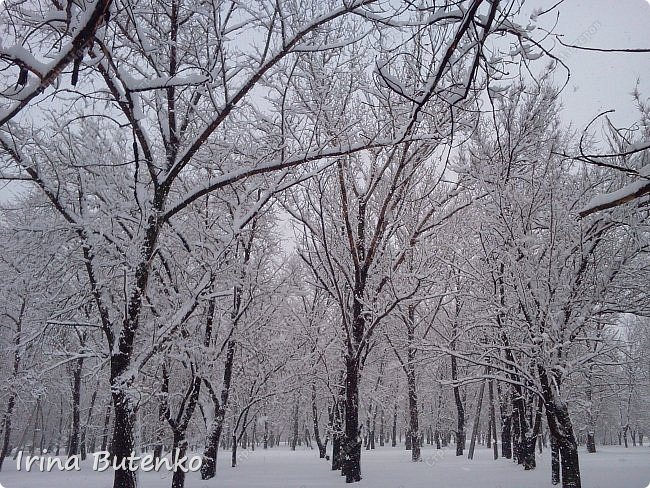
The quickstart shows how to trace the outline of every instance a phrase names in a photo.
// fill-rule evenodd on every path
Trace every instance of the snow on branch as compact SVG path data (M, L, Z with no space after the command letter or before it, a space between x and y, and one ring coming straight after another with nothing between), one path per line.
M0 55L4 54L5 59L9 58L18 64L22 69L26 69L36 75L29 83L19 84L20 88L13 98L17 101L7 109L0 110L0 126L4 125L15 116L59 77L65 68L74 61L81 58L83 52L93 40L96 32L104 22L113 0L97 0L93 8L89 8L82 13L76 32L68 43L51 62L46 64L39 62L30 54L22 48L14 46L1 52Z
M592 199L579 213L580 217L585 217L598 211L613 208L624 204L644 196L650 193L650 179L646 178L632 182L620 189L610 193L600 195ZM650 173L650 165L643 167L644 172L640 171L641 174Z

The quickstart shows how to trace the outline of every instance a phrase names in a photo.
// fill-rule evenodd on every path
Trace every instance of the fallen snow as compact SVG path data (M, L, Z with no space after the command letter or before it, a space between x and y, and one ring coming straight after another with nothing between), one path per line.
M444 488L533 488L550 487L549 450L538 456L538 468L527 472L510 461L502 459L493 462L491 450L478 445L474 460L470 461L465 457L456 457L453 447L437 451L428 446L423 449L423 462L411 464L409 452L401 448L386 447L362 452L362 481L354 485L359 488L429 488L433 486ZM331 471L329 463L319 459L316 450L300 449L294 452L284 446L266 450L247 451L239 449L238 468L230 468L230 451L220 452L216 479L202 482L199 473L188 473L186 481L187 488L328 488L346 486L343 478L336 472ZM645 488L650 481L650 447L601 447L596 454L588 454L582 449L580 460L584 488ZM112 487L112 472L92 472L92 459L81 463L81 472L16 472L15 462L8 458L0 475L0 483L6 488L39 488L43 487L108 488ZM171 473L165 472L140 473L140 488L157 488L171 486Z

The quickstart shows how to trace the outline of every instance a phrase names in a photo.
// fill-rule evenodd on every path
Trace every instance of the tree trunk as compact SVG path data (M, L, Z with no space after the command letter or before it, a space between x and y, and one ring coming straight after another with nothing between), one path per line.
M557 443L560 455L562 488L581 488L581 480L579 464L577 444L569 414L567 405L557 400L558 391L554 390L550 383L549 377L544 367L538 364L539 377L542 388L542 392L544 399L544 404L547 416L547 421L550 433ZM556 377L554 386L558 389L560 381Z
M586 392L587 408L587 434L586 447L588 453L595 453L596 451L595 437L596 415L594 414L593 397L593 370L594 366L591 362L590 364L587 377L587 388Z
M172 461L175 459L180 459L185 456L187 449L187 442L184 431L174 432L172 453ZM185 480L185 472L181 469L177 469L173 472L172 481L172 488L183 488Z
M125 459L134 451L134 432L136 412L127 393L120 387L115 387L112 392L114 411L113 436L111 446L111 453L115 458L120 468L121 468L123 463L129 464ZM127 469L116 469L115 472L113 488L136 488L136 472L129 470L127 465Z
M462 456L464 451L466 434L465 436L465 418L464 409L460 395L458 387L454 387L454 396L456 404L457 410L457 428L455 433L456 447L456 456Z
M16 394L12 392L9 398L8 402L7 409L4 416L2 425L3 429L3 433L2 448L0 452L0 471L2 470L2 466L7 454L9 451L9 445L12 428L12 424L11 424L13 412L15 406Z
M264 421L264 430L263 445L263 449L268 449L269 439L268 421L268 417L265 416Z
M589 453L596 453L595 435L593 431L589 431L587 434L586 446L588 454Z
M224 367L223 383L220 400L213 391L210 392L215 408L215 417L209 429L200 472L203 480L211 479L215 476L217 455L225 417L231 384L235 349L236 344L234 340L228 340L227 351Z
M68 446L68 456L74 456L79 454L79 442L81 418L81 372L83 365L83 358L79 358L73 363L72 378L72 426L70 434L70 443Z
M4 460L9 452L9 445L12 429L12 417L16 402L17 393L13 386L8 399L7 408L2 423L2 431L3 435L2 442L2 446L0 450L0 470L1 472ZM22 319L26 304L23 299L20 313L17 321L15 322L16 326L16 330L13 343L14 347L12 376L14 380L17 378L20 368L21 358L20 350L22 325Z
M231 467L236 467L237 463L237 438L235 433L233 431L232 438L231 461Z
M559 450L558 443L552 434L550 439L551 449L551 481L553 485L560 484L560 469Z
M107 451L108 443L108 435L110 426L111 408L111 403L109 402L106 408L102 435L102 439L101 450L103 451Z
M60 406L60 412L58 430L55 456L59 456L60 452L61 443L63 434L64 410L63 403L63 399L61 399Z
M415 359L416 351L412 343L414 339L414 334L412 330L414 318L414 308L411 304L409 307L409 332L408 363L406 364L407 374L408 403L409 407L409 431L407 434L407 440L410 440L411 456L412 462L419 462L421 459L419 423L418 403L415 367Z
M256 438L257 432L256 434L257 422L258 418L255 418L253 424L251 440L251 450L254 451L255 451L256 443Z
M357 359L349 355L346 358L346 392L345 415L345 436L343 449L344 453L343 470L346 477L346 483L357 482L361 480L361 444L358 419L359 415L359 365Z
M465 413L463 403L460 394L460 388L457 384L453 386L453 391L457 413L457 428L455 433L456 439L456 456L462 456L465 448ZM452 381L457 381L458 377L457 362L456 357L452 355L451 360L451 371Z
M526 433L525 442L524 469L527 470L535 469L536 465L535 450L541 426L543 407L543 401L540 397L536 411L532 431Z
M333 408L332 437L332 470L338 470L342 469L343 454L341 447L343 434L342 431L342 422L341 401L341 397L335 401Z
M377 411L378 405L375 405L372 421L372 426L370 432L370 449L375 449L375 439L376 425Z
M291 450L294 451L296 450L296 446L298 442L299 428L299 421L298 416L299 412L298 397L297 395L296 397L293 410L293 435L291 443Z
M468 455L468 459L472 460L475 448L476 440L478 432L482 405L482 401L484 393L485 385L485 380L481 382L481 383L476 409L476 413L475 417L472 431L469 451Z
M512 448L513 460L519 464L523 463L522 447L521 442L521 431L520 418L518 413L518 409L514 401L512 406L511 421L512 443Z
M397 403L395 403L394 408L393 416L392 433L391 447L396 447L397 427Z
M87 416L86 422L82 430L80 443L81 445L81 460L86 460L87 450L86 446L87 432L88 428L91 423L92 416L96 399L98 388L99 390L99 382L92 394Z
M492 434L493 442L493 455L494 461L498 459L497 431L496 428L495 402L494 393L494 382L491 378L489 381L489 394L490 416L491 430L492 431L488 432Z

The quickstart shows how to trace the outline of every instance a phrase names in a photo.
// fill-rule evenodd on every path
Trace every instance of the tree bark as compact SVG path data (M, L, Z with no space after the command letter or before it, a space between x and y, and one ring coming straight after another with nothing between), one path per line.
M172 454L172 458L180 459L186 454L187 448L187 441L185 438L185 432L177 431L179 432L174 432ZM185 477L186 475L182 469L177 469L173 472L172 481L172 488L184 488Z
M455 383L458 379L458 369L456 356L452 352L451 359L451 373L452 381L454 382L453 391L457 413L456 446L456 456L462 456L465 446L465 413L463 403L460 394L460 387ZM455 337L457 329L457 320L460 313L460 305L457 298L455 301L455 317L452 323L452 333L451 350L456 351L456 342Z
M2 423L2 433L3 431L2 447L0 451L0 470L1 472L3 463L9 451L9 445L12 429L12 417L16 402L17 393L14 385L11 390L8 400L7 407ZM12 375L14 381L16 380L20 369L21 357L20 351L22 324L22 319L26 305L24 299L18 319L15 321L16 325L16 331L14 337L14 349Z
M497 431L496 428L495 402L494 395L494 382L491 378L489 381L489 396L490 414L491 432L493 440L493 453L494 461L498 459Z
M408 305L407 332L408 342L407 361L405 365L407 380L409 415L409 431L406 438L410 440L411 455L412 462L417 462L421 460L420 440L418 406L415 364L416 362L416 350L414 342L415 338L415 305Z
M540 433L543 409L543 401L540 397L536 410L535 408L535 418L534 418L532 431L526 433L525 440L524 469L527 470L535 469L536 466L535 451L537 443L537 439Z
M345 415L345 435L343 449L344 453L343 470L346 477L346 483L357 482L361 480L361 444L358 419L359 415L359 364L355 354L349 354L346 358L346 392Z
M500 383L497 383L497 392L499 397L501 421L502 428L501 433L501 456L507 459L512 459L512 446L511 417L508 413L509 402L506 394L501 392ZM510 392L509 388L507 391Z
M81 448L81 459L84 460L86 459L87 451L86 445L87 433L88 428L91 423L92 416L97 395L97 392L99 388L99 382L92 394L87 416L86 422L82 429L80 442Z
M111 453L119 464L134 451L134 432L136 412L130 398L123 388L113 388L112 393L114 409L114 415L113 436L111 446ZM135 471L130 471L127 465L127 469L116 469L115 472L113 488L136 488L137 483Z
M480 387L479 394L477 402L476 411L471 437L470 446L468 455L468 459L473 459L474 452L479 428L479 424L482 406L482 401L484 394L485 384L485 380L483 380Z
M558 443L553 435L551 435L550 443L551 445L551 481L553 485L560 484L560 469L559 450Z
M298 397L297 395L294 402L293 415L293 434L291 444L291 450L295 452L298 441L299 429L299 421L298 416L299 412Z
M232 438L231 460L231 467L234 467L233 468L237 466L237 446L238 444L236 435L233 431Z
M213 478L216 473L216 462L218 449L223 427L223 423L225 418L230 390L236 344L234 340L229 340L227 348L227 352L224 367L223 384L221 392L221 398L217 397L215 391L210 391L213 403L215 407L215 416L209 430L201 468L201 478L205 480Z
M391 447L396 447L397 439L396 441L397 433L397 403L395 403L394 408L393 416L392 433Z
M322 441L320 435L317 403L316 386L315 382L312 382L312 415L314 435L315 441L318 447L319 453L319 457L324 460L326 453L326 445Z
M551 384L549 377L544 366L538 365L538 371L544 402L549 430L552 437L556 441L560 456L562 488L581 488L581 480L577 444L569 414L567 404L560 402L557 398L558 393ZM559 389L559 379L555 379L555 388Z
M462 456L465 445L465 413L463 403L460 394L460 387L456 385L453 388L454 398L457 411L457 428L455 433L456 439L456 456ZM452 376L452 381L457 381L457 365L455 356L452 356L451 360L452 364L451 368Z
M268 417L265 416L264 421L264 430L263 445L263 449L268 449L269 439L268 421Z
M111 403L109 402L106 408L104 420L101 449L102 451L106 451L108 446L108 434L110 426L111 410Z

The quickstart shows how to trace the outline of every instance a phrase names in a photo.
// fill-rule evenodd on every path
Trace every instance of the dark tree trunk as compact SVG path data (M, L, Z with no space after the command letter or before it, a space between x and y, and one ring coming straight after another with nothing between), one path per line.
M361 444L358 419L359 415L359 364L357 359L349 355L346 359L346 392L345 415L345 435L343 449L344 453L343 470L346 477L346 483L357 482L361 480Z
M397 405L395 402L393 415L392 434L391 447L396 447L397 427Z
M485 386L485 381L482 381L480 387L479 394L476 407L476 412L473 426L471 435L470 446L468 455L468 459L473 459L475 447L477 436L479 432L479 425L480 419Z
M112 392L114 411L113 438L111 444L111 453L115 458L119 466L134 450L134 439L133 435L135 423L136 412L127 393L121 387L115 387ZM129 470L127 465L127 469L117 469L115 472L113 488L136 488L136 473ZM128 460L123 462L128 464Z
M511 429L512 423L512 417L506 413L508 411L501 411L501 456L507 459L512 459L512 433Z
M493 438L493 453L494 461L498 459L497 433L496 426L495 402L494 393L494 382L491 378L489 381L489 395L490 415L490 419L491 429L488 433ZM488 434L488 439L490 437Z
M589 431L587 434L586 444L586 448L588 453L595 453L596 449L595 436L593 431Z
M439 388L438 395L436 412L435 429L434 434L434 438L436 446L436 449L441 449L442 447L441 443L445 441L442 439L441 422L442 399L443 393L442 388ZM443 380L443 374L441 373L440 379Z
M460 387L454 383L453 391L457 413L457 428L455 433L456 437L456 456L462 456L465 448L465 412L460 393ZM458 380L458 370L456 357L452 353L451 360L451 371L452 381L455 382ZM454 319L452 330L452 335L455 335L457 326L456 325L456 321ZM455 351L455 341L452 341L452 351ZM458 315L459 306L457 302L456 307L456 314Z
M596 451L595 435L594 435L596 423L596 415L594 414L593 395L593 372L594 364L590 362L590 364L587 376L587 388L586 392L587 408L587 432L586 447L588 453L595 453Z
M110 426L111 410L111 403L109 402L106 408L105 414L104 421L102 436L101 451L107 451L108 443L108 435Z
M255 418L253 423L253 427L251 439L251 450L254 451L255 451L256 444L256 440L257 432L256 433L257 425L257 418Z
M236 467L237 463L237 438L234 432L232 435L232 439L231 460L231 467Z
M299 423L298 414L299 412L298 397L296 397L293 410L293 433L291 443L291 450L294 452L298 443L299 427Z
M554 390L550 383L550 378L543 366L538 365L538 371L544 399L544 404L547 416L547 422L552 439L556 441L560 456L562 488L581 488L581 480L579 464L577 444L569 414L567 405L563 403L559 403L556 396L558 392ZM556 377L555 382L556 388L559 389L560 380Z
M268 449L269 439L268 421L268 417L264 417L264 430L263 445L263 449Z
M415 336L415 305L408 305L407 331L408 343L407 356L408 360L405 366L407 379L409 414L409 431L407 434L407 441L410 440L411 458L413 462L417 462L421 460L420 440L418 406L415 364L416 364L416 349L414 344Z
M73 363L72 380L72 421L70 442L68 448L67 456L73 456L79 454L80 450L80 412L81 390L81 381L83 362L83 357Z
M513 407L511 415L512 448L513 460L519 464L523 463L522 447L521 442L521 430L520 419L517 408L517 407L513 401Z
M543 400L540 398L536 409L532 432L526 434L525 439L524 470L528 470L535 469L536 466L535 451L536 446L541 427L543 408Z
M454 392L454 396L456 404L457 412L457 428L455 432L456 448L456 456L462 456L465 446L465 441L466 437L465 432L465 416L463 404L460 396L459 387L456 386L453 388Z
M172 416L169 401L169 376L164 362L162 371L163 375L162 393L163 413L163 419L167 421L173 432L173 443L172 454L178 461L186 455L188 444L186 437L187 428L195 410L199 397L202 380L199 376L193 376L192 380L180 404L179 411L175 417ZM185 472L180 467L174 471L172 482L172 488L184 488ZM183 461L180 466L185 466L186 461Z
M213 478L216 473L216 466L217 454L221 437L227 406L231 384L236 342L232 340L228 341L227 352L224 367L223 385L220 399L213 390L209 386L210 393L215 409L215 417L210 427L208 434L201 467L201 478L205 480Z
M16 403L16 392L13 388L9 396L5 413L2 423L2 431L3 435L2 442L2 446L0 450L0 470L1 472L3 463L9 451L9 445L12 429L12 419L13 413ZM16 331L14 337L14 349L12 374L14 379L18 376L21 361L20 346L21 341L22 319L25 308L25 302L23 301L20 314L16 324Z
M172 459L180 459L186 454L187 448L187 442L185 438L185 432L175 432L173 438ZM177 469L173 472L172 481L172 488L184 488L185 476L185 472L181 469Z
M7 409L3 418L3 424L2 422L3 432L2 448L0 451L0 471L2 470L2 466L5 459L9 450L9 445L12 428L12 424L11 424L13 412L15 405L16 395L12 392L8 400Z
M56 445L56 449L55 456L59 456L63 432L64 411L63 404L63 399L61 399L60 408L59 422L58 429Z
M553 485L560 484L560 467L559 450L558 443L552 434L550 439L551 451L551 481Z
M155 426L155 444L153 454L155 461L161 458L163 450L163 432L162 424ZM164 402L160 402L158 409L158 416L160 421L163 422L165 421L165 406Z
M375 437L376 427L377 409L378 405L375 405L375 407L372 420L372 426L370 432L370 449L375 449Z
M87 416L86 422L82 430L81 435L80 443L81 447L81 459L85 461L87 454L86 444L87 434L88 428L91 423L92 416L97 395L97 392L99 388L99 382L92 394Z
M332 470L342 470L343 464L343 458L342 443L344 435L343 428L343 401L345 393L345 386L343 383L344 374L342 371L340 381L340 387L337 398L335 397L332 409Z

